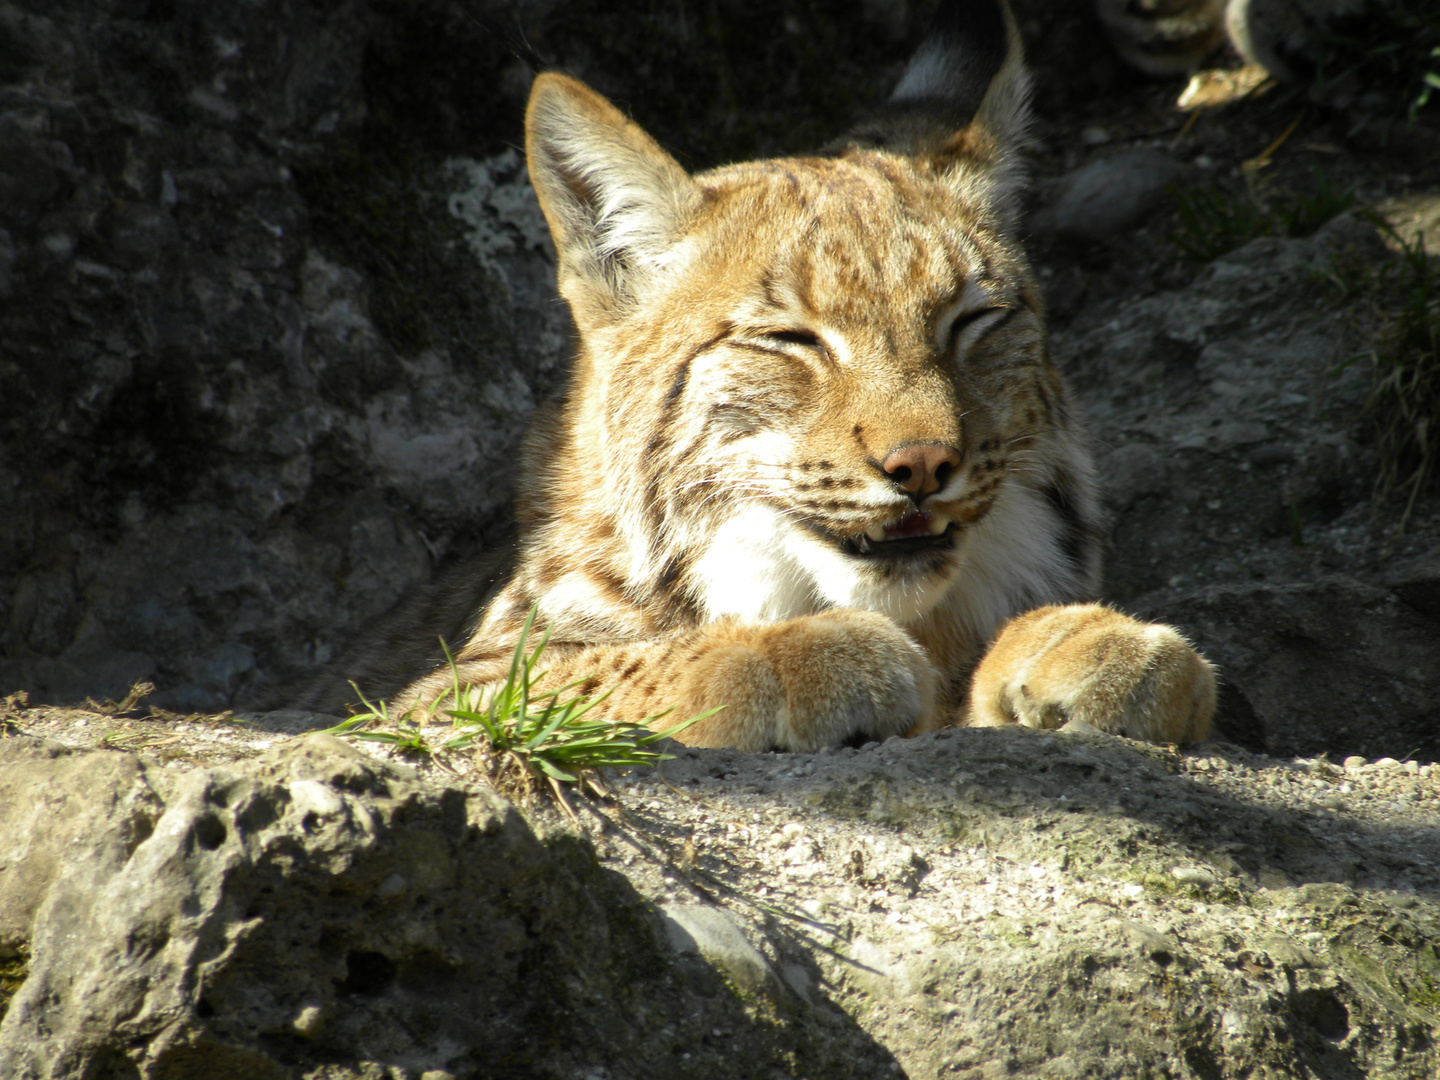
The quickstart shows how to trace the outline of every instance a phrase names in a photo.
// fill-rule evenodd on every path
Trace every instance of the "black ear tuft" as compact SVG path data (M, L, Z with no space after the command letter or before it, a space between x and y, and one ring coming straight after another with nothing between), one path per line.
M926 33L889 99L892 105L909 106L924 104L943 109L959 128L970 121L979 110L993 82L1003 68L1012 45L1006 10L1000 0L942 0Z
M1028 126L1030 81L1017 28L1005 0L942 0L931 24L887 103L829 149L838 153L850 148L882 149L917 159L941 171L962 171L984 194L999 220L1007 226L1014 221L1016 194L1023 178L1018 157Z

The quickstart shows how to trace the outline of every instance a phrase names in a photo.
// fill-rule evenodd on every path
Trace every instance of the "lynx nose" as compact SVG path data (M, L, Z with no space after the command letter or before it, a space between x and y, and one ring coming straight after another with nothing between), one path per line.
M943 488L964 458L959 448L942 444L905 444L893 450L880 465L882 469L896 486L909 495L917 503L925 497Z

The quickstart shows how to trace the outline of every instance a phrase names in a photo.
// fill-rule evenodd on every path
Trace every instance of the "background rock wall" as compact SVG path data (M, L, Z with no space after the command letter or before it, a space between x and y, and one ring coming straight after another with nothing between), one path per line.
M809 8L783 17L759 3L621 15L603 4L271 3L4 3L0 13L0 498L0 684L52 702L118 694L139 677L158 684L157 705L206 710L255 701L318 665L439 562L502 535L519 437L537 400L554 391L568 324L554 296L548 241L516 148L531 64L573 69L630 105L695 164L818 141L893 72L917 18L881 4L859 20ZM795 116L801 85L828 121Z
M619 11L604 3L266 2L225 7L175 0L80 3L0 2L0 666L0 689L55 703L121 695L136 678L155 681L157 706L196 711L274 702L442 565L505 542L506 504L517 480L515 448L532 410L560 385L568 327L552 286L553 261L516 146L531 68L560 66L594 82L693 166L820 144L891 84L928 14L927 5L729 2ZM1246 166L1295 118L1294 100L1275 94L1189 123L1172 109L1176 88L1129 77L1101 38L1087 2L1017 5L1038 83L1032 242L1052 306L1055 350L1087 401L1115 522L1108 595L1130 609L1176 622L1210 652L1228 679L1224 733L1282 753L1440 754L1440 514L1430 493L1397 543L1388 534L1394 507L1372 516L1373 455L1360 418L1367 389L1364 364L1333 373L1371 343L1390 256L1372 227L1344 218L1313 236L1269 236L1200 267L1165 239L1177 225L1170 186L1243 178L1256 197L1328 177L1366 206L1409 199L1417 229L1434 218L1435 130L1315 112L1262 172Z
M320 662L356 620L379 613L459 537L479 538L509 497L512 455L542 371L555 365L562 334L532 221L506 207L519 170L513 152L448 180L445 139L482 156L502 150L497 131L512 133L523 85L496 96L487 84L504 65L502 44L454 11L423 5L405 13L372 5L124 3L8 6L0 14L0 165L5 419L2 615L7 684L55 701L114 693L133 678L152 678L173 708L217 709ZM449 54L450 93L437 93L435 131L409 132L412 88L391 68L413 75L416 49ZM498 203L487 260L470 254L462 221L446 205L453 189L475 215Z

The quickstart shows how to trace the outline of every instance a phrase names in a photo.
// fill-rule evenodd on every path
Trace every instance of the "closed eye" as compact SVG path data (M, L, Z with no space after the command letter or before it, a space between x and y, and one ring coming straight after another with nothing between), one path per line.
M951 323L948 333L948 350L952 355L956 355L972 346L982 336L995 328L1015 313L1018 309L1006 306L993 306L980 308L959 314Z
M782 344L808 348L821 349L823 345L817 335L809 331L796 329L768 331L764 336L771 340Z

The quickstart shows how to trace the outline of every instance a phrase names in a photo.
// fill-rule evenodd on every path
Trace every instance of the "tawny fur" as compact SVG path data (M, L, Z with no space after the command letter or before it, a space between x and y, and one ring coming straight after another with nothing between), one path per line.
M569 390L530 435L518 508L518 569L483 611L456 656L460 678L484 690L506 675L519 629L532 605L549 633L548 680L616 688L601 709L634 722L671 709L665 724L719 705L725 708L680 737L694 744L805 750L966 722L971 674L1000 627L1017 615L976 676L976 721L1046 723L1070 715L1109 730L1161 741L1204 738L1215 694L1211 670L1172 630L1139 625L1098 606L1041 607L1093 599L1098 583L1100 523L1091 461L1077 408L1047 352L1040 291L1013 234L1027 82L1010 13L983 0L961 18L945 8L889 106L826 155L746 163L692 176L603 97L565 75L538 76L526 119L531 176L559 252L559 288L574 315L578 344ZM432 706L452 684L444 667L410 685L394 707Z
M1117 53L1132 67L1152 76L1167 77L1195 70L1226 40L1248 62L1262 67L1280 81L1302 82L1316 79L1322 73L1346 72L1358 58L1343 60L1345 50L1357 48L1353 33L1343 32L1347 24L1361 28L1382 5L1365 0L1094 0L1095 11Z
M1116 50L1125 61L1140 71L1156 76L1170 76L1196 69L1224 38L1225 0L1095 0L1096 13Z
M1158 624L1144 624L1098 604L1042 607L1011 620L992 646L972 679L968 723L973 726L1000 726L1016 722L1034 728L1056 728L1074 720L1132 738L1170 742L1194 742L1206 737L1217 697L1212 667L1172 628Z

